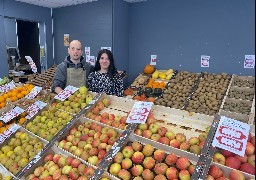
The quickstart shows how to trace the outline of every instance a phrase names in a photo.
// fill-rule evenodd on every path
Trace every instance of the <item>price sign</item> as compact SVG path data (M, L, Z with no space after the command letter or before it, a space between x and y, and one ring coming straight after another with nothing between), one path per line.
M157 55L151 55L151 58L150 65L156 65L157 57Z
M41 101L36 101L35 103L30 106L26 109L26 112L28 112L28 115L24 118L29 119L30 119L48 104Z
M30 99L34 99L38 93L42 90L42 87L37 86L36 85L26 97L25 95L25 98Z
M53 98L56 99L63 101L66 99L72 94L79 89L75 87L68 85L70 86L68 86L62 91L57 95Z
M18 128L19 130L20 126L16 124L14 124L11 126L5 131L1 134L0 135L0 144L4 142L4 140L8 138L11 134L15 133L17 130Z
M221 117L212 145L229 151L244 157L248 137L249 133L250 127L248 124L229 118L222 116Z
M128 117L127 116L127 121L125 122L130 123L137 123L144 124L146 121L149 113L153 104L152 102L144 102L138 101L140 102L135 102L135 103Z
M255 55L245 55L244 64L244 68L254 68L255 66Z
M21 108L17 106L16 107L6 113L0 117L0 120L4 121L6 123L10 121L12 119L16 117L20 114L24 112L25 111Z
M205 55L201 55L201 67L209 67L210 60L210 56Z
M11 90L15 88L16 87L13 80L12 82L11 80L11 82L4 85L0 86L0 92L6 92Z

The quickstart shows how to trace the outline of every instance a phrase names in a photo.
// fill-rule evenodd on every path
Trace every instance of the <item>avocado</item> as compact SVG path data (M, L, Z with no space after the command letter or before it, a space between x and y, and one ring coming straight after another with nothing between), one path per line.
M153 92L152 88L148 87L146 87L144 91L146 92L144 93L152 93Z

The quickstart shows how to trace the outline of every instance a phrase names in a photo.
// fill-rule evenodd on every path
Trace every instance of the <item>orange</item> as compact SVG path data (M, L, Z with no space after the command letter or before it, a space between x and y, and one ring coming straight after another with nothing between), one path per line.
M22 125L26 120L26 118L20 118L19 120L19 124Z
M12 92L11 91L7 93L10 98L12 96Z
M17 98L20 99L24 97L24 94L20 93L18 95L17 93Z
M13 96L10 98L12 102L14 102L18 100L19 99L15 96Z
M0 133L3 133L6 129L6 127L1 127L0 129Z
M0 103L4 102L5 101L4 97L0 96Z
M9 98L9 95L7 93L2 96L6 99Z
M0 104L0 108L6 107L4 106L6 105L5 102L3 102Z

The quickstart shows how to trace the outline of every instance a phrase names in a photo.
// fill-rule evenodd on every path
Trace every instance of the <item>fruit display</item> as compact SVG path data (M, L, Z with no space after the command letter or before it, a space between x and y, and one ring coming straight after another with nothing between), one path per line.
M13 102L17 101L22 98L26 96L34 87L34 85L30 84L24 84L24 85L16 87L13 89L7 92L0 95L0 109L4 107L5 107L8 102Z
M26 112L24 112L22 113L8 122L9 123L5 123L1 121L0 124L0 134L7 130L9 127L15 123L21 125L23 125L26 121L26 120L25 116L27 115Z
M131 88L136 89L140 89L144 87L149 78L149 76L140 74L134 81L131 85Z
M204 73L203 77L200 81L198 87L192 97L189 101L188 107L185 109L188 111L200 113L208 115L212 115L216 114L219 110L222 102L222 100L226 92L231 77L224 73L220 74L216 74Z
M73 115L70 114L66 112L57 110L55 106L51 106L47 111L47 109L43 109L40 113L40 114L36 116L25 124L25 128L31 132L39 136L48 141L49 141L73 118Z
M250 101L235 99L226 99L225 101L222 109L226 111L230 111L232 112L244 114L248 115L251 111L252 106L252 102Z
M40 139L35 136L33 136L27 132L22 130L22 131L18 130L15 134L10 136L10 138L6 140L6 144L1 145L0 158L0 163L14 175L18 173L22 168L28 164L30 160L34 158L34 156L38 154L44 146L44 144Z
M148 87L154 89L154 88L158 88L165 89L167 85L167 82L166 81L156 80L154 78L150 78L148 82L145 86L147 88Z
M179 72L178 72L174 79L173 78L170 82L169 87L166 88L163 93L163 97L158 99L155 103L155 104L169 107L180 109L184 106L186 101L190 94L195 84L197 79L199 78L200 74L191 73L186 71L181 71Z
M227 150L225 150L219 149L213 156L213 162L215 162L229 167L252 175L255 175L255 136L254 136L251 134L249 134L245 151L245 155L244 156L240 156L233 153Z
M244 87L255 88L255 77L240 76L236 76L236 74L233 79L232 86Z
M155 179L163 180L172 179L190 179L195 167L186 156L180 156L180 157L173 153L167 153L163 150L156 148L150 144L142 144L137 141L130 141L124 146L122 150L117 153L113 159L113 162L108 169L109 173L119 178L124 180L133 179L148 179L146 180Z
M101 161L112 146L116 141L118 139L119 135L118 131L113 128L101 125L98 124L89 120L83 119L81 119L80 122L73 126L69 131L69 132L62 136L61 140L58 143L58 147L70 152L71 153L85 161L95 166L97 166L100 161Z
M157 79L165 80L169 80L175 75L175 71L173 69L169 69L167 70L154 70L156 71L152 74L152 78Z
M127 116L129 111L131 110L134 103L134 101L129 99L119 98L121 97L109 96L110 97L103 96L90 110L85 116L88 118L102 123L119 129L125 129ZM122 100L131 102L129 105L125 106L115 105L115 102L121 101Z
M6 77L1 78L0 82L0 86L1 86L9 82L9 81L8 77L4 76Z
M93 94L90 92L88 92L88 89L84 86L82 86L73 94L68 97L69 98L63 101L58 100L51 105L55 106L57 109L61 110L74 114L76 114L80 112L80 110L84 108L88 104L90 103L93 98Z
M11 173L7 170L2 167L0 167L0 180L11 180L13 177Z

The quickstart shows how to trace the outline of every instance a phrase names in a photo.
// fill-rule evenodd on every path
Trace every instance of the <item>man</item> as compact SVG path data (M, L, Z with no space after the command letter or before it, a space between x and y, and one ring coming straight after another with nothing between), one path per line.
M63 62L57 66L52 86L52 91L56 92L57 94L61 92L65 87L69 85L77 87L85 86L86 84L87 77L92 70L93 70L93 66L90 63L86 62L85 58L81 55L83 54L82 46L81 42L77 40L73 40L70 44L69 48L68 49L68 54L69 54Z

